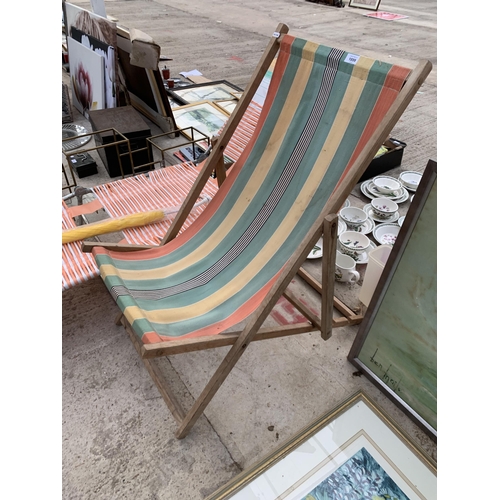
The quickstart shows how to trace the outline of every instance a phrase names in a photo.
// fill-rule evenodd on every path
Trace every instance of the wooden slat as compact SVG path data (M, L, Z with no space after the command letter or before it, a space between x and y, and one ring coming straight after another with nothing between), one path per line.
M349 318L343 317L337 318L332 318L333 328L335 328L343 326L350 326L358 324L363 320L363 315L355 315L353 316L349 316Z
M154 363L154 362L148 359L142 359L143 362L148 372L158 389L174 418L180 423L185 417L185 413L183 409L168 385L160 370ZM129 324L123 316L122 323L139 355L142 357L141 352L141 345L136 335L132 330Z
M144 344L141 349L141 357L144 359L158 358L164 356L196 351L233 345L242 331L225 334L224 333L211 336L168 341L154 344ZM310 332L318 329L310 323L298 323L300 324L286 325L278 327L262 328L255 337L254 341L271 339Z
M321 294L323 294L323 288L320 282L316 280L313 276L301 267L298 271L297 275L304 279L308 284ZM347 318L354 321L357 316L355 312L353 311L339 299L334 296L333 299L333 306L342 314Z
M287 288L284 292L283 295L300 313L310 320L313 325L319 330L321 329L321 319L310 309L303 303L299 299L291 290Z
M81 248L82 252L88 253L91 252L94 247L98 247L105 248L111 251L115 251L128 252L148 249L157 247L154 245L148 245L126 244L113 243L99 242L93 242L84 240L82 243Z
M335 272L336 250L338 219L336 214L330 214L323 220L323 246L322 269L321 317L321 335L324 340L329 339L332 335L332 323L334 298Z

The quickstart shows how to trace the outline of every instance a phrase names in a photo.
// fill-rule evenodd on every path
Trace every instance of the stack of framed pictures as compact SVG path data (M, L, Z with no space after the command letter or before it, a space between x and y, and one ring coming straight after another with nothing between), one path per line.
M117 94L117 68L116 47L117 41L116 24L103 17L64 1L65 28L67 39L73 101L74 106L87 118L88 111L115 107Z
M183 133L190 139L198 140L204 137L195 130L210 137L216 134L222 127L228 119L229 114L209 101L203 101L177 107L172 110L178 130L188 127L195 129L193 132L193 138L190 130L183 130Z
M209 136L216 134L225 123L236 106L243 90L235 85L225 80L217 80L174 88L166 89L170 99L175 120L178 130L187 127L192 127ZM184 135L187 135L189 139L194 139L188 131L183 131ZM195 139L199 137L195 131Z
M305 428L301 432L259 463L237 475L234 479L211 495L207 500L249 500L253 499L280 500L353 500L366 499L429 500L437 498L437 464L421 449L411 442L407 435L372 401L363 392L359 392Z

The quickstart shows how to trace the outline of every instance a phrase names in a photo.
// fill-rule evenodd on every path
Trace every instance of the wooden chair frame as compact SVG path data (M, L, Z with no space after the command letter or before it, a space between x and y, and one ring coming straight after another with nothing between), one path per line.
M262 302L250 317L242 331L205 337L149 344L142 344L121 312L115 322L124 326L146 367L172 414L179 424L175 436L180 439L186 436L252 341L268 339L320 330L322 338L326 340L332 335L332 327L361 323L362 317L356 314L334 297L334 272L336 249L337 223L336 215L382 143L389 134L433 67L429 61L422 60L410 74L394 103L337 189L336 195L329 200L302 242L285 265L282 272ZM187 414L183 409L152 359L173 354L219 347L232 346ZM224 150L239 121L278 50L282 36L288 32L288 26L279 24L258 65L245 92L234 110L193 186L161 243L163 245L175 238L209 177L215 169L219 172ZM261 328L264 322L281 296L285 296L310 322L273 328ZM321 318L306 308L287 287L297 274L321 294ZM324 239L322 271L322 283L318 282L301 267L311 250L322 235ZM82 251L90 251L95 245L117 251L133 251L152 246L95 243L83 242ZM334 306L345 316L336 321L332 316Z

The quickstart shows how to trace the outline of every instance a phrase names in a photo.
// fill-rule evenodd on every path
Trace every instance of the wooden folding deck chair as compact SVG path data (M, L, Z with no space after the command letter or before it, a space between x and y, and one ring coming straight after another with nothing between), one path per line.
M287 26L279 24L248 87L178 214L158 247L135 251L133 245L106 247L96 244L84 245L84 250L93 252L103 280L121 310L117 322L123 324L169 408L179 424L175 437L183 438L191 429L251 341L316 330L326 339L331 335L336 233L335 215L430 71L432 63L423 60L412 70L289 36ZM285 326L270 330L261 327L322 233L324 238L322 311L312 324ZM187 229L178 234L186 215L195 202L206 180L220 159L239 118L279 48L279 53L259 122L249 143L209 205ZM223 345L233 345L191 409L186 414L151 358ZM245 326L241 332L224 333L241 323Z

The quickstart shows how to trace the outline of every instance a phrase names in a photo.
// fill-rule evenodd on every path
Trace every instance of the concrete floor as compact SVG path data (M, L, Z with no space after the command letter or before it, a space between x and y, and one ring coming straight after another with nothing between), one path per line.
M203 499L238 473L258 461L313 420L359 389L365 390L433 459L437 457L436 446L420 429L364 377L352 376L356 370L346 359L357 331L357 326L335 329L332 339L324 343L318 333L251 344L185 440L174 439L176 424L123 329L113 324L118 308L99 278L62 293L62 499ZM408 0L383 3L381 9L410 16L400 21L390 22L366 18L361 10L347 7L340 9L303 0L241 1L121 0L106 0L107 13L127 27L134 27L151 35L173 61L168 63L173 75L196 68L211 80L224 79L244 88L278 22L287 22L293 35L413 67L419 58L431 59L435 67L391 135L407 143L401 167L389 173L396 176L402 169L423 171L428 159L437 157L436 132L436 1L412 2ZM201 391L229 348L173 356L158 363L170 379L185 408L189 407ZM355 308L359 286L338 285L338 294ZM368 202L357 186L349 198L354 206L362 206ZM85 179L90 185L110 181L105 176ZM71 2L89 8L90 2ZM409 202L403 204L401 214L405 215ZM83 119L74 109L76 123Z

